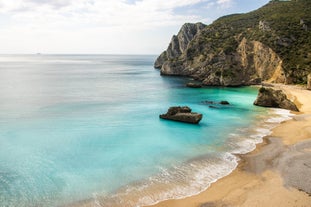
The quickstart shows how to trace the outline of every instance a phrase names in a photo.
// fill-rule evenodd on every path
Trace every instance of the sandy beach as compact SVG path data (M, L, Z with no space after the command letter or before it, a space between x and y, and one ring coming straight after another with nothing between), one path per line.
M254 151L245 155L240 155L241 159L238 168L229 175L212 184L207 190L197 195L183 199L163 201L151 207L228 207L235 206L256 207L283 206L287 207L291 206L304 207L311 206L311 105L311 92L299 86L293 86L275 85L274 87L282 88L290 99L295 102L301 112L295 114L293 119L282 123L274 129L270 136L265 137L264 142L258 145Z

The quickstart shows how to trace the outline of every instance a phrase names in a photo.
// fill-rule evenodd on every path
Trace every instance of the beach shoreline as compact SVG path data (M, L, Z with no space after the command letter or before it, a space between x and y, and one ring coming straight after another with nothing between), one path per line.
M230 174L214 183L206 190L197 195L181 199L176 199L163 201L148 207L199 207L234 206L307 206L311 204L311 179L304 175L311 175L311 106L308 102L311 98L311 92L300 86L284 85L275 84L274 87L282 89L287 95L299 108L300 112L294 114L293 119L283 122L278 126L272 130L272 134L264 138L262 143L258 144L255 150L244 155L239 155L240 159L238 167Z
M254 150L245 154L234 154L239 160L236 168L228 175L217 180L197 194L182 198L164 200L154 203L155 199L147 201L154 204L143 207L204 207L259 206L283 206L287 207L292 206L309 206L311 203L311 179L306 178L305 174L311 174L311 106L308 105L308 101L311 100L311 92L297 86L279 85L275 84L274 88L280 88L286 93L289 98L297 104L301 112L292 112L292 119L282 122L272 129L270 135L263 137L262 142L257 144ZM126 188L118 190L125 197L121 198L130 202L131 204L120 203L118 199L107 199L99 195L89 199L67 205L69 207L113 206L138 206L142 198L141 194L133 192L129 193ZM147 191L157 194L164 190L159 185L155 185ZM295 162L295 170L290 169L294 160ZM303 183L301 177L304 177ZM270 198L273 194L273 199Z

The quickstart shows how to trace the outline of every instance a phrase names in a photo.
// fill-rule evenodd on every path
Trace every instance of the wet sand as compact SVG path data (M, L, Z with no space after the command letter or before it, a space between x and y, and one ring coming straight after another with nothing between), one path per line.
M294 101L299 108L300 112L295 114L294 119L284 122L274 129L272 134L264 139L264 142L258 145L254 151L245 155L240 155L241 159L238 168L229 175L219 180L205 191L197 195L183 199L163 201L151 207L230 207L234 206L257 207L281 206L285 207L298 206L304 207L311 206L311 92L299 86L293 86L275 85L274 87L283 89L291 100Z

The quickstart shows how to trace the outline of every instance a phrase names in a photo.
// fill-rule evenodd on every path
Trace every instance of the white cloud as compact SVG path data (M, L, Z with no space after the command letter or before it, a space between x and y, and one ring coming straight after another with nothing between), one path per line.
M152 26L156 25L168 25L178 23L185 20L194 20L199 19L196 15L188 16L174 15L173 10L177 7L181 7L195 4L204 1L202 0L176 0L164 1L148 0L138 1L133 4L129 4L122 0L107 0L103 1L97 0L77 0L73 1L69 0L65 1L56 0L52 1L46 0L13 0L5 2L0 10L3 13L8 13L18 21L29 22L33 24L37 24L41 25L43 21L45 25L52 23L54 24L59 22L62 25L67 23L71 24L77 22L81 25L86 24L90 24L100 26L125 26L141 26L148 25Z
M10 52L17 50L28 52L31 50L44 50L48 52L60 52L64 51L69 52L92 52L92 47L94 52L131 52L131 50L153 53L158 53L156 43L160 47L164 49L172 33L178 29L185 22L196 22L202 20L202 17L194 14L183 15L174 13L174 9L181 7L190 6L207 0L172 0L168 1L148 0L143 0L132 2L124 0L32 0L11 0L9 1L1 1L0 10L0 18L5 16L9 20L0 27L0 45L1 43L0 53L5 53L5 45L7 46L6 51ZM165 46L161 43L156 41L164 41L163 34L158 33L163 37L155 36L153 42L149 37L161 30L165 33L168 27L172 27L170 32L165 35ZM143 43L138 46L137 42ZM11 44L4 42L8 40Z
M168 42L173 34L178 32L178 30L184 22L197 22L211 19L196 12L196 5L209 4L213 7L218 6L224 7L232 4L231 0L0 0L0 53L19 51L24 52L35 52L39 51L46 52L94 52L103 53L110 52L129 53L133 51L140 53L158 53L167 47ZM190 12L182 12L184 8L191 8ZM182 11L175 12L176 8Z
M233 0L217 0L217 4L221 6L220 7L224 8L228 8L232 6L233 2Z

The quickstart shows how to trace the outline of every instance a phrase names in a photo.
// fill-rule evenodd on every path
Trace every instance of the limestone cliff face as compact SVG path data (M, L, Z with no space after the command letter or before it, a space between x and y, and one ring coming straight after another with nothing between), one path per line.
M177 35L173 36L169 45L166 51L165 51L159 56L155 62L154 67L157 68L161 68L165 61L170 60L177 58L183 54L187 48L189 43L195 36L197 34L204 28L207 26L205 24L199 23L194 24L190 23L185 23L181 28Z
M259 84L263 81L277 83L285 83L285 78L282 66L282 60L272 49L257 41L249 41L245 38L243 38L235 49L227 55L223 50L217 53L213 50L205 49L210 51L206 55L202 54L191 59L187 55L188 50L179 56L178 60L172 61L167 60L162 64L161 71L161 75L174 75L189 76L201 81L204 85L219 86L234 86Z
M311 10L302 11L301 8L311 8L311 0L298 0L300 1L282 2L282 1L270 3L259 9L250 13L231 15L220 18L210 25L206 26L200 23L194 24L185 24L181 29L177 35L173 37L167 49L157 59L155 63L155 68L159 68L162 75L171 75L188 76L200 81L205 85L220 86L236 86L258 84L262 83L262 81L274 83L307 83L307 76L311 71L311 66L310 62L311 54L311 31L301 27L302 17L304 18L303 24L309 23L306 19L311 19ZM291 8L292 13L288 13L288 8Z
M245 71L249 71L249 73L254 78L258 78L265 82L280 83L285 83L286 79L284 73L282 63L282 59L270 48L262 43L258 41L249 41L244 37L238 46L237 51L239 55L241 66Z

